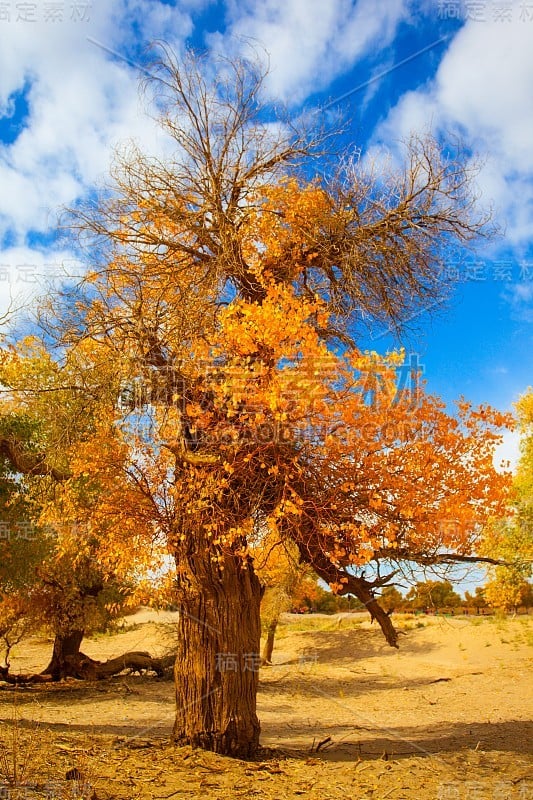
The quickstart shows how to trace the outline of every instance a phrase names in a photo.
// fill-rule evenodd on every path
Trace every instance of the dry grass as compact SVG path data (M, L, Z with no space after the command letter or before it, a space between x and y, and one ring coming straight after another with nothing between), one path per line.
M50 761L50 755L54 747L50 731L34 719L26 717L25 710L19 708L17 689L12 692L12 702L10 718L3 721L2 736L0 743L0 797L9 800L30 800L44 797L48 800L98 800L95 789L93 776L94 768L88 755L86 747L64 748L70 755L73 765L62 774L54 769Z
M43 732L37 722L31 721L29 725L22 726L17 701L18 697L16 689L12 695L12 703L10 719L4 722L3 746L0 752L0 784L12 789L26 786L38 774L44 760L46 749Z

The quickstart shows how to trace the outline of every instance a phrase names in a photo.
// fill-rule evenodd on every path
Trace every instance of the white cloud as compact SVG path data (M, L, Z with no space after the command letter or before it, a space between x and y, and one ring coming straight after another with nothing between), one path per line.
M510 304L512 317L518 321L533 324L533 281L524 281L507 285L502 297Z
M132 41L140 49L154 39L164 39L178 49L192 30L192 21L181 5L177 8L155 0L108 0L104 3L87 3L89 19L70 19L72 4L64 4L64 20L46 21L44 2L33 4L36 21L17 21L14 3L11 21L0 21L0 110L7 115L12 110L13 96L26 88L28 115L22 131L12 144L0 144L0 241L7 236L11 246L0 251L0 314L11 304L31 303L47 281L62 274L61 264L73 261L68 252L28 246L29 234L54 234L60 209L70 206L107 176L114 147L133 138L146 150L157 153L161 149L163 136L144 112L138 93L139 71L118 57L113 57L106 48L133 58L128 48ZM205 0L192 0L186 5L199 8Z
M519 301L529 303L533 302L533 282L524 282L516 284L512 287L515 296Z
M495 468L499 471L514 470L517 466L520 455L520 437L518 432L508 432L503 435L503 441L495 450L493 461Z
M133 59L131 41L139 48L157 38L169 40L179 50L194 27L191 14L209 6L209 0L181 0L176 8L158 0L111 0L90 4L90 22L70 21L67 3L64 22L0 22L0 108L8 112L13 94L27 87L29 114L26 127L12 145L0 145L0 240L8 230L17 247L26 246L28 231L47 232L55 227L57 210L72 203L107 175L113 147L131 138L138 139L144 149L157 152L162 146L162 138L138 101L138 70L105 51L106 46ZM533 150L529 146L533 124L533 48L529 47L532 25L517 21L512 24L467 22L450 44L433 83L420 91L406 94L381 127L375 139L390 142L433 123L435 128L463 130L466 137L491 154L480 179L486 199L494 197L509 217L509 236L519 243L533 234ZM240 46L236 37L249 37L264 45L270 56L269 91L291 105L322 89L366 57L378 60L393 41L400 22L408 18L415 0L392 0L378 4L370 0L226 0L227 31L211 36L210 42L229 53ZM42 17L43 1L36 15ZM104 45L96 46L88 37Z
M47 251L24 246L7 248L0 252L0 319L9 308L27 312L34 306L37 298L58 285L66 278L81 274L82 268L72 253L64 249L51 249Z
M507 155L511 162L517 162L527 169L533 168L533 152L531 148L531 136L533 125L533 107L531 101L533 93L533 49L531 45L531 26L515 17L514 23L508 25L496 22L480 24L468 23L453 40L439 70L437 78L437 94L445 116L464 125L468 132L482 135L485 141Z
M237 39L251 40L268 52L270 63L268 86L271 95L291 105L300 103L313 92L323 90L336 78L358 61L387 47L393 39L398 25L408 14L410 0L389 0L385 3L376 4L374 0L289 0L264 0L260 4L253 0L232 0L228 4L228 31L223 35L217 34L209 38L213 47L228 52L238 47Z
M531 46L532 24L519 18L517 1L512 22L489 21L485 22L467 21L451 42L441 62L435 79L429 86L405 94L375 134L378 140L392 142L408 136L411 131L431 128L437 131L459 133L466 142L486 157L486 163L477 181L485 201L494 200L498 216L506 222L508 240L517 245L533 237L533 149L531 145L533 129L533 50Z
M69 4L65 4L65 19L54 23L44 21L44 5L37 4L36 22L0 22L0 108L8 108L10 96L28 86L29 114L25 128L12 145L0 145L0 237L9 229L20 245L29 230L46 231L55 218L54 213L60 206L72 204L80 195L107 174L113 146L134 137L153 149L158 145L153 123L142 111L138 97L138 71L105 51L105 46L129 56L126 47L132 36L132 26L141 27L144 45L155 38L165 38L177 47L192 30L191 16L178 9L155 0L112 0L90 6L90 22L68 19ZM88 37L103 44L103 48L90 41Z
M48 232L55 227L58 208L71 205L107 175L114 147L131 138L139 140L143 148L155 152L163 145L152 121L144 114L138 96L138 72L123 60L112 56L105 48L136 60L128 48L132 41L138 49L151 41L163 38L178 51L194 29L191 14L205 8L210 0L187 0L174 7L158 0L110 0L105 3L87 4L90 21L70 19L70 6L64 5L64 20L53 23L45 21L45 2L36 3L36 22L16 21L14 10L11 22L0 22L0 108L8 114L15 94L26 88L29 111L24 130L12 144L0 146L0 241L8 232L17 245L24 246L29 231ZM384 48L393 38L399 21L405 17L410 0L392 0L378 7L370 0L269 0L259 5L253 0L227 0L228 31L213 38L223 47L236 46L236 36L248 36L262 42L271 55L270 91L293 102L322 87L377 47Z

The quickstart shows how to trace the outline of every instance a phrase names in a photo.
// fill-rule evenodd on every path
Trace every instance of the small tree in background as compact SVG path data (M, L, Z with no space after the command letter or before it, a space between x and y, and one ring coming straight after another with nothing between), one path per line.
M516 612L520 606L525 606L527 598L531 596L531 584L525 580L519 571L512 568L502 567L500 572L495 570L495 577L484 586L484 592L487 603L494 608Z
M515 611L521 605L525 605L525 598L529 597L530 587L529 580L533 573L532 565L533 561L533 389L529 388L516 403L516 408L520 433L520 457L514 480L514 494L509 516L502 519L492 520L486 531L483 549L485 553L506 562L510 566L496 566L489 569L489 580L484 588L486 600L491 606Z
M294 599L300 591L308 576L310 571L308 566L299 562L297 549L289 543L280 546L280 542L267 531L260 539L259 544L250 550L253 555L257 573L264 587L264 593L261 603L261 621L265 639L262 655L262 662L270 665L272 657L276 632L281 614L291 609L294 604Z
M430 581L423 582L417 582L415 586L411 588L407 594L405 599L413 609L422 610L430 609L438 612L439 609L455 607L461 605L461 598L454 590L450 581Z
M135 495L136 506L127 507L128 495L115 425L117 385L111 364L98 363L98 350L87 346L68 354L60 365L36 338L27 338L16 349L9 347L0 351L0 381L3 387L0 409L0 493L3 503L0 512L0 543L0 613L7 636L20 636L43 625L54 634L53 656L43 673L55 680L78 673L84 658L79 648L85 635L104 629L121 611L138 602L138 590L144 564L156 568L153 520L142 519L140 497ZM99 476L92 479L90 458L98 459ZM128 552L121 537L128 537Z
M487 602L485 598L485 589L481 586L476 586L473 596L469 591L465 591L465 605L468 607L472 607L476 609L478 613L481 608L487 608Z
M529 609L533 607L533 583L528 582L526 587L524 589L521 600L521 603L526 609L529 613Z
M380 597L380 603L389 614L396 610L401 610L406 603L406 599L395 586L385 586Z

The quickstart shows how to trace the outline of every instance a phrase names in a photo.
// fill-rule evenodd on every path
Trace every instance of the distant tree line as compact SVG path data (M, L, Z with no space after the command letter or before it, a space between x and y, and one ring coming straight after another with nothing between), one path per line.
M430 581L418 582L404 594L394 586L386 586L381 593L381 603L387 612L413 612L432 613L445 612L466 613L491 613L499 609L515 613L522 609L527 612L533 607L533 584L524 580L515 595L516 602L510 603L493 598L490 589L486 598L487 586L477 586L472 593L467 590L462 598L449 581ZM320 586L310 575L302 583L293 597L291 610L296 613L336 613L350 611L364 610L363 605L353 596L338 596Z

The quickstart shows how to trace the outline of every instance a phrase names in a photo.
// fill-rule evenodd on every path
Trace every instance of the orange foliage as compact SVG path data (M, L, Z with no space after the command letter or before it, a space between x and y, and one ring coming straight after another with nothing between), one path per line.
M426 394L418 376L413 376L408 390L399 378L405 354L395 351L385 356L348 347L334 352L319 333L329 322L329 313L320 298L302 298L290 283L277 283L268 272L261 278L266 294L261 302L236 299L220 311L208 342L202 332L188 340L188 360L170 377L188 381L190 388L185 397L175 390L172 402L161 400L142 412L152 418L148 439L126 428L98 428L87 444L77 450L72 469L106 482L102 507L93 512L93 524L111 525L108 542L117 560L131 545L138 531L151 524L164 533L172 551L198 534L208 542L214 559L222 562L225 549L245 555L258 525L275 537L295 542L302 558L312 564L319 555L341 571L332 588L342 590L342 571L349 565L361 566L375 558L429 560L444 550L461 555L475 554L480 530L490 516L501 513L510 479L492 467L492 452L499 440L498 429L510 423L510 418L487 407L475 409L461 400L456 418L449 415L439 400ZM184 437L185 423L195 443L192 451ZM152 377L166 374L153 369Z
M227 553L247 559L251 542L262 536L293 543L300 557L338 592L347 592L351 567L361 567L373 559L432 561L444 554L475 555L481 528L504 507L510 477L494 471L491 454L499 440L498 429L510 424L510 418L487 407L474 409L465 401L459 402L457 417L449 416L439 400L426 394L418 375L412 375L407 389L401 379L406 354L364 352L353 346L333 347L326 332L337 327L334 313L320 293L305 290L304 271L317 255L311 245L321 226L332 223L330 198L317 184L300 188L295 180L262 189L242 226L242 246L257 289L215 304L221 285L194 259L184 269L154 253L118 254L104 271L87 276L96 298L79 305L90 335L67 351L77 370L101 371L112 391L91 411L93 422L62 451L70 473L45 506L41 523L71 522L76 534L63 536L60 547L79 560L92 555L105 575L130 577L133 553L136 575L161 573L171 552L182 575L188 572L186 552L195 539L222 568ZM140 387L140 393L130 409L117 408L116 393L127 383ZM179 222L160 218L161 236L192 236Z

